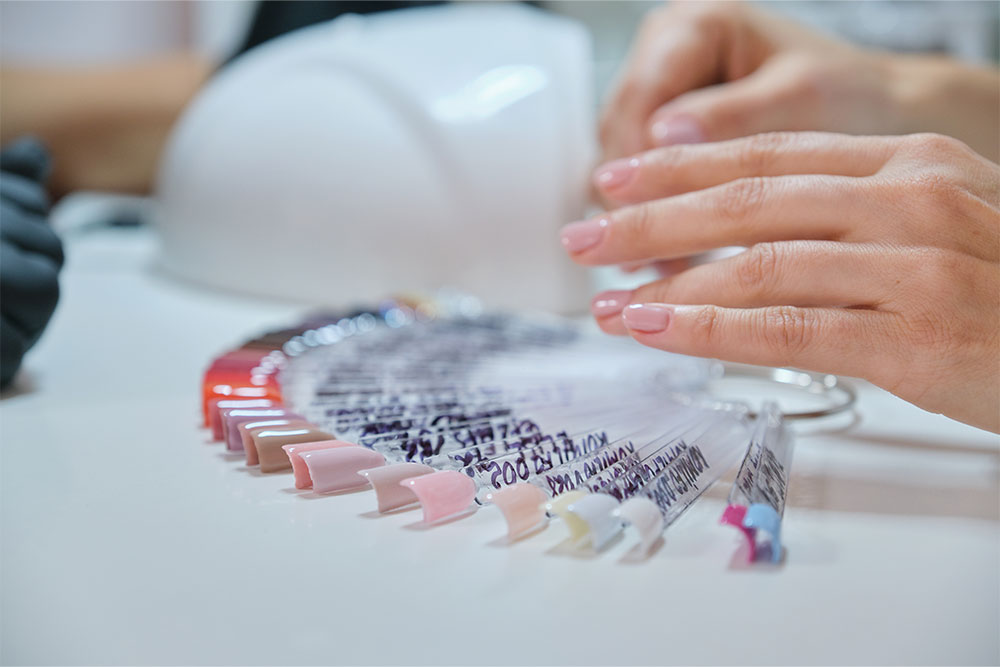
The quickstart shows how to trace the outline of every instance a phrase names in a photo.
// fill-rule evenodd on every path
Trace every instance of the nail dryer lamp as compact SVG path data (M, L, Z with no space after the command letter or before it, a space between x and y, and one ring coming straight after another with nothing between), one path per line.
M452 287L480 296L487 304L561 310L580 307L585 280L566 258L556 237L559 226L581 216L593 156L590 43L587 32L577 23L526 6L470 4L394 11L365 17L349 16L292 33L251 51L221 72L194 100L172 134L159 174L155 216L162 238L162 264L174 274L219 287L333 305L369 301L394 293Z

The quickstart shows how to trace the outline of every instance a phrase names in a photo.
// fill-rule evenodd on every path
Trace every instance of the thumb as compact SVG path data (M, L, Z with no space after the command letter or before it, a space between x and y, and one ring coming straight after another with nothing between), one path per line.
M664 146L726 140L765 132L813 129L812 97L800 82L802 78L785 67L765 66L745 77L728 83L711 86L686 93L665 104L653 113L647 126L651 141L657 146Z

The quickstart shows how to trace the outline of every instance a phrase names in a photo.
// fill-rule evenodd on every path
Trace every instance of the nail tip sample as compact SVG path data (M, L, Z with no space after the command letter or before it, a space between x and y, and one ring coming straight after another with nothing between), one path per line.
M587 495L584 491L575 489L549 499L543 506L546 512L559 517L567 527L570 533L570 539L575 541L585 536L589 529L582 520L569 510L569 506Z
M333 439L310 442L289 444L283 444L281 448L288 458L293 473L295 489L310 489L313 485L309 470L301 455L305 452L346 447L358 447L354 443Z
M742 523L743 528L754 531L756 544L763 532L766 540L762 546L757 547L754 559L766 559L778 564L782 558L783 550L780 531L781 517L771 506L763 503L755 503L747 507Z
M359 471L385 465L385 460L382 455L370 449L359 446L322 449L301 453L311 478L314 492L323 494L342 492L368 487L368 480L359 474Z
M546 526L548 521L543 507L547 497L545 493L535 485L521 482L490 493L486 496L486 500L496 505L504 517L508 527L507 540L513 541L534 533Z
M412 462L402 462L358 471L371 485L376 495L377 511L381 513L385 513L418 504L419 500L408 484L401 484L405 480L435 472L434 468L423 464Z
M594 550L601 550L621 531L622 521L612 512L619 507L619 502L612 496L602 493L588 494L568 505L567 510L586 524L587 528L586 534L581 536L587 540Z
M744 521L748 507L741 505L735 505L729 504L725 509L720 519L720 524L730 526L736 529L744 539L744 543L747 549L747 562L753 562L756 558L756 537L753 529L744 526Z
M639 553L643 555L648 554L663 532L663 516L656 504L648 498L640 496L631 498L622 503L614 512L619 518L633 526L638 533L640 541L638 549Z
M431 524L465 513L472 507L476 493L476 485L472 478L464 473L454 470L445 470L403 480L399 483L409 487L417 497L422 507L424 515L424 523Z

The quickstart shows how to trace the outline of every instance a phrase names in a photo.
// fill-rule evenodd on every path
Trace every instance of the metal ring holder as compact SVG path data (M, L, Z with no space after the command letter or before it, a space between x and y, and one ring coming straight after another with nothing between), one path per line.
M830 400L830 406L821 409L787 412L783 413L784 418L790 421L819 419L846 412L853 407L857 399L857 394L853 385L835 376L785 368L769 368L723 364L723 373L719 379L732 378L750 378L797 388L814 395L821 395ZM751 411L748 415L754 419L757 415L756 411Z

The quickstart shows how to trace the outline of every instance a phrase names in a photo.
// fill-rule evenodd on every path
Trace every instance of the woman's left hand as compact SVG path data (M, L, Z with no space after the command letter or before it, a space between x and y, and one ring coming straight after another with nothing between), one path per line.
M627 205L595 219L573 223L562 229L562 243L575 261L589 266L680 258L724 246L749 246L747 251L730 258L695 267L629 292L606 292L595 297L591 308L603 331L630 335L641 343L674 352L754 364L783 365L864 378L921 407L996 432L1000 427L1000 168L956 140L938 135L862 137L820 133L775 133L717 143L663 147L614 164L617 174L595 180L605 184L604 197Z

